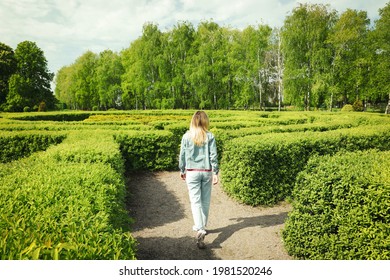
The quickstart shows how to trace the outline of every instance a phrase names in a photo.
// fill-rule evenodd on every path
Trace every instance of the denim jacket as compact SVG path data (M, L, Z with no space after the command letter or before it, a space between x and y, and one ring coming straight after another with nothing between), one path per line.
M212 169L214 174L218 174L219 170L216 142L214 135L208 131L207 134L207 140L205 144L201 146L195 145L188 130L182 138L180 150L179 165L180 171L183 175L187 169Z

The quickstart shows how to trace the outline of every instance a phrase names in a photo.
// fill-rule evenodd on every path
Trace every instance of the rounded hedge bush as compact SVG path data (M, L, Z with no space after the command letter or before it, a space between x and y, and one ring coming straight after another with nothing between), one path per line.
M307 168L298 175L293 194L293 209L286 222L283 237L286 248L291 256L301 259L379 259L384 260L390 259L390 152L380 152L376 150L369 150L355 152L341 153L334 156L313 157L308 163Z
M346 106L345 104L341 110L343 112L353 112L354 110L353 106L350 104L346 104Z

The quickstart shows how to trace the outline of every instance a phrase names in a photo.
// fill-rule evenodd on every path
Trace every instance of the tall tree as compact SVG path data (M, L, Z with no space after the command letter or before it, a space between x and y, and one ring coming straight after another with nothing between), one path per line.
M84 109L91 110L95 106L99 106L99 97L97 92L95 80L98 57L96 54L91 51L87 51L77 59L73 66L74 67L75 83L74 87L76 100L78 109Z
M372 33L370 42L372 42L371 47L373 62L370 73L370 95L372 100L387 100L387 104L385 112L386 114L390 114L390 31L390 2L388 2L385 7L379 10L379 19L375 23L375 27Z
M248 107L249 99L246 93L241 89L245 88L242 86L247 82L244 76L246 72L243 68L243 62L245 58L245 49L242 44L242 32L239 30L225 30L226 35L227 39L227 45L226 56L228 69L223 81L225 85L227 94L226 101L226 109L237 107Z
M188 22L180 22L174 26L172 31L167 33L165 43L163 50L164 61L166 62L166 66L160 71L162 80L167 84L167 90L169 94L168 100L173 100L173 108L187 108L192 105L191 94L191 88L188 82L188 76L189 72L187 70L189 64L189 60L193 52L192 46L194 41L195 31L193 25Z
M265 60L266 54L269 50L270 37L272 30L269 26L265 25L260 25L256 28L250 26L243 30L243 39L242 46L245 46L246 50L245 67L248 71L246 76L250 79L254 94L253 102L254 101L258 100L258 106L260 110L265 109L264 105L266 98L266 88L269 82L270 78L270 72Z
M229 63L235 76L235 80L238 85L235 94L235 106L240 107L247 108L251 107L255 108L264 109L264 103L266 99L270 80L270 73L269 68L266 62L266 54L269 50L272 29L266 25L259 25L257 26L248 26L243 31L231 32L231 38L228 40L231 46L228 55Z
M16 67L17 65L15 55L13 49L7 45L0 42L0 105L1 105L6 102L6 98L8 94L8 83L11 76L13 74L16 72Z
M111 108L120 108L122 104L121 97L122 93L121 84L121 77L124 72L123 66L120 59L119 55L110 50L105 50L99 54L96 67L95 80L96 87L97 93L99 97L99 105L98 107L106 109Z
M9 84L9 92L7 98L7 104L12 111L21 111L26 106L31 108L38 107L41 102L45 102L47 108L54 108L55 100L53 93L51 90L51 81L53 80L54 74L49 72L46 59L42 50L37 46L35 42L26 41L19 43L15 51L15 56L17 63L16 73L11 76Z
M76 89L77 81L75 73L75 68L74 64L69 66L65 66L60 69L57 73L55 79L55 85L56 83L55 91L55 95L58 100L67 106L71 109L78 109L78 103L76 97Z
M278 111L281 111L281 109L283 98L283 80L284 64L284 60L281 47L282 46L281 37L281 28L274 28L272 32L271 41L271 47L269 51L268 59L266 59L269 68L271 73L271 80L273 83L276 94L274 94L274 100L277 100L278 107Z
M322 97L318 95L319 91L312 91L315 84L315 77L327 71L330 61L325 42L326 42L334 16L335 12L329 10L329 6L316 4L312 5L306 4L302 4L293 10L292 14L287 17L284 23L282 34L283 51L285 59L284 88L286 100L295 105L304 107L305 110L309 110L311 106L318 106Z
M143 33L141 39L143 43L143 47L141 57L142 59L143 69L142 73L146 88L144 88L146 105L145 103L143 108L154 108L154 100L160 97L161 93L160 84L159 66L161 65L161 59L162 51L161 47L162 39L162 34L157 25L150 23L146 23L143 28Z
M224 102L223 84L222 82L227 62L224 50L226 49L223 32L217 23L204 21L199 24L194 42L196 51L192 57L191 65L192 65L190 80L193 85L199 103L197 107L204 109L219 109L219 103Z
M122 52L122 63L125 69L125 72L123 76L122 88L124 92L123 101L126 106L130 106L136 109L141 109L154 108L156 99L161 97L161 88L159 68L161 64L162 54L161 46L162 42L162 35L156 24L148 23L143 26L143 32L142 36L133 42L130 47Z
M329 37L329 41L332 45L334 49L334 74L336 91L340 93L342 103L352 103L356 100L361 100L366 99L365 95L368 75L369 63L367 59L368 55L367 40L369 21L367 17L367 12L347 9L340 17L335 25L332 33Z
M142 58L142 42L141 38L134 40L128 48L122 51L121 56L122 65L124 66L125 72L122 76L122 82L121 84L123 93L122 96L122 100L123 104L126 109L135 109L137 110L143 108L145 103L144 92L144 88L146 87L143 72L144 70Z

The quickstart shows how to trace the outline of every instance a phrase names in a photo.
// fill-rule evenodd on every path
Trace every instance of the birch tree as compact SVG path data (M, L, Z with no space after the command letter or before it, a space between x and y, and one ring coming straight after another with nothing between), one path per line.
M372 100L387 100L387 105L385 111L386 114L390 114L390 31L390 1L385 7L379 10L379 19L375 23L375 27L372 33L371 47L373 59L373 65L372 70L370 73L371 94L370 96Z
M96 69L95 79L96 83L96 88L99 99L99 108L107 109L110 108L120 108L122 104L121 98L122 94L121 83L121 76L123 75L124 71L119 55L110 50L105 50L99 54Z
M293 10L291 15L286 18L282 31L282 47L285 60L284 87L286 100L297 106L302 107L306 110L310 110L310 106L318 106L318 101L321 100L321 96L313 95L317 91L313 91L314 82L316 76L326 71L329 58L327 55L325 42L327 38L334 12L329 10L329 6L321 5L316 5L302 4Z
M334 67L334 73L335 85L340 95L340 100L343 104L352 103L356 100L361 100L366 98L365 94L366 92L365 88L368 83L368 65L369 67L367 48L367 40L369 20L365 11L360 11L347 9L340 17L335 25L332 33L329 37L329 41L333 46L335 54L333 63Z

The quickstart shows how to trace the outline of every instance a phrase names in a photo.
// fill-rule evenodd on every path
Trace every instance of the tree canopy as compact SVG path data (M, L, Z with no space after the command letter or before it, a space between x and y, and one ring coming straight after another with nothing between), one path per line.
M328 5L314 4L300 4L286 17L282 28L273 28L266 24L250 25L242 30L220 25L213 21L201 21L197 27L187 21L180 21L169 30L162 32L156 23L146 22L143 27L142 35L119 53L114 52L108 49L98 54L88 51L83 54L71 64L64 66L57 72L55 82L55 96L63 108L92 110L123 109L173 109L177 108L226 109L264 109L268 106L276 106L291 105L304 110L341 108L344 104L363 104L361 108L370 103L390 103L389 6L389 2L379 12L379 18L372 26L366 12L349 9L340 14ZM15 52L8 46L0 43L0 105L7 110L21 110L25 107L36 107L43 101L52 108L55 101L49 86L53 76L47 69L47 62L42 52L34 43L26 41L19 44Z
M1 79L0 86L0 98L1 106L4 110L11 111L15 111L30 110L35 108L41 110L54 108L56 102L50 84L55 74L49 72L46 59L42 50L33 42L29 41L25 41L18 44L14 53L10 47L3 44L0 45L1 50L0 54Z

